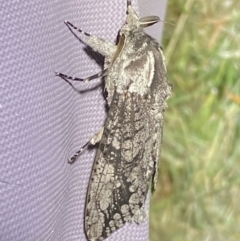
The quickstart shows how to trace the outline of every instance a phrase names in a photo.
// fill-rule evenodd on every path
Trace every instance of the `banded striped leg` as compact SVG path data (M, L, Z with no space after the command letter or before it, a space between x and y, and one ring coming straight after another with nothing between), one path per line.
M89 37L92 35L88 33L83 31L83 30L80 29L75 26L71 23L69 21L65 20L64 22L70 30L72 33L72 29L70 28L72 28L81 33L88 37Z
M82 39L81 39L74 33L72 29L73 29L82 34L86 36L87 38L85 40L87 44L98 52L105 56L108 56L108 52L102 52L101 49L95 49L94 46L90 45L92 44L88 42L90 38L91 39L95 39L95 41L99 42L99 46L101 43L105 49L106 48L110 50L111 52L111 49L116 49L116 45L114 43L110 42L107 41L101 38L90 34L77 27L70 22L66 20L64 22L74 36L81 42L82 42Z
M107 73L107 69L104 69L104 70L94 75L90 76L86 78L81 78L69 76L62 73L56 72L55 71L56 76L58 76L67 81L69 80L76 81L89 82L91 80L105 76Z
M99 142L100 142L103 132L104 128L101 128L103 129L99 129L101 130L99 131L85 144L70 158L68 159L68 163L72 163L76 161L76 160L86 148L89 144L94 145Z
M55 71L56 76L58 76L67 81L69 80L78 81L89 82L91 80L105 76L107 72L107 69L104 70L94 75L90 76L86 78L82 78L69 76L62 73L56 72ZM69 21L65 20L64 22L75 37L80 41L83 41L72 31L71 27L72 28L88 37L89 37L93 36L83 31L75 26L71 23Z
M74 36L80 41L82 41L73 31L72 29L74 29L82 34L86 36L85 42L96 51L97 51L103 55L107 58L111 57L114 53L116 49L116 48L115 44L104 40L98 37L91 35L88 33L78 28L68 21L66 19L64 22ZM87 82L94 79L98 78L103 77L107 74L107 69L104 69L104 70L94 75L84 78L74 77L63 74L64 73L55 72L56 75L60 77L66 81L70 80L75 81L80 81ZM98 46L98 48L95 47Z
M80 42L84 42L95 51L100 53L100 54L104 56L108 59L112 59L117 49L117 47L115 43L108 41L105 40L101 38L90 34L82 30L75 26L71 23L69 21L65 20L64 22L71 32ZM84 35L85 37L83 40L77 36L73 29L80 33Z
M72 163L76 161L76 160L86 148L89 144L91 142L89 141L85 144L76 152L75 153L72 157L68 159L68 163L72 164Z

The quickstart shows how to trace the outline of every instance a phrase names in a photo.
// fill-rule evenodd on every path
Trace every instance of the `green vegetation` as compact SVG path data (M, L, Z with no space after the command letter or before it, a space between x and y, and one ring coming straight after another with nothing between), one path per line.
M150 226L150 241L240 241L240 235L240 0L169 0L166 21L176 24L173 26L165 23L165 30L163 36L163 45L167 64L169 81L173 84L173 94L168 101L168 107L165 117L164 135L158 187L151 199Z

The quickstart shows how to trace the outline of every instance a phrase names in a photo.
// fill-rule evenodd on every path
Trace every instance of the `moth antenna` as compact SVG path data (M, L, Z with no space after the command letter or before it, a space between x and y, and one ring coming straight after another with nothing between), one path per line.
M169 22L165 21L161 21L165 24L168 24L174 26L176 26L176 24Z
M161 21L160 17L158 21L164 23L164 24L168 24L174 26L176 26L176 24L162 20ZM142 19L143 19L143 18L142 17Z

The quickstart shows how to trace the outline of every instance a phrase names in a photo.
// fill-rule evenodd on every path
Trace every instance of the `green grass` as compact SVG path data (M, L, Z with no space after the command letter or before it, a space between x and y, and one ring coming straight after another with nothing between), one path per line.
M173 84L173 93L168 102L169 107L166 111L159 182L157 190L151 198L150 227L150 241L240 241L240 235L240 0L169 0L166 21L176 25L165 24L163 44L167 64L169 81Z

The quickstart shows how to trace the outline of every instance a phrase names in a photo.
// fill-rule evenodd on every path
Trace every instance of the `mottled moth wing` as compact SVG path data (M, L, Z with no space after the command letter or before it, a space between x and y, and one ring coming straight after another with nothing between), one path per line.
M138 223L144 220L145 213L143 207L149 187L151 178L156 179L157 170L159 157L160 145L162 137L163 115L166 106L165 101L169 95L170 89L165 76L165 69L159 46L157 42L147 35L144 34L130 47L136 50L134 54L129 52L128 45L122 51L121 57L128 57L129 61L123 62L116 60L116 68L120 69L123 68L125 72L123 75L119 75L118 83L129 82L123 89L116 87L111 103L104 129L103 135L97 152L89 185L85 215L85 227L89 240L101 240L107 237L113 232L124 225L125 222L134 221ZM136 81L139 81L143 88L142 93L139 93L140 89L136 90ZM146 43L144 49L137 45L142 42ZM132 75L133 72L138 72L138 77Z

